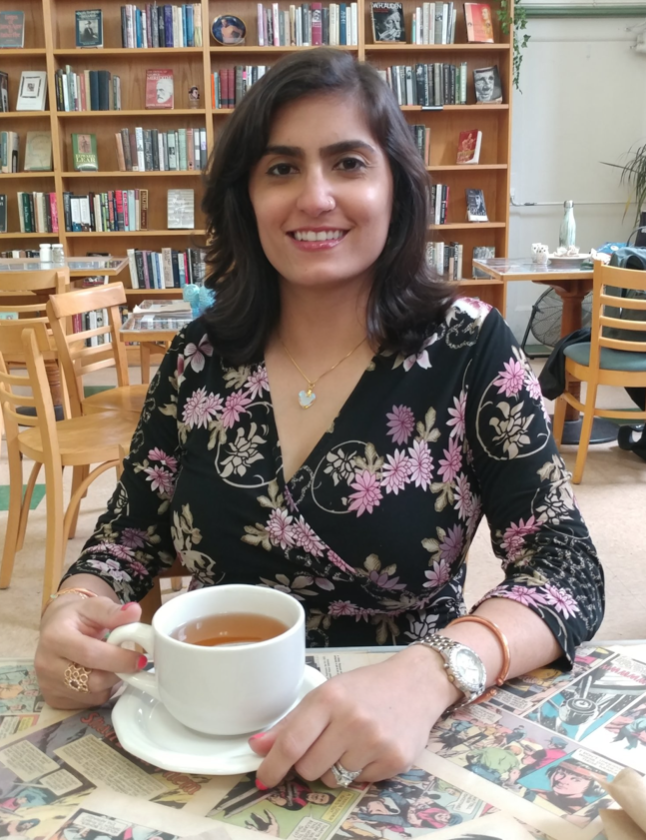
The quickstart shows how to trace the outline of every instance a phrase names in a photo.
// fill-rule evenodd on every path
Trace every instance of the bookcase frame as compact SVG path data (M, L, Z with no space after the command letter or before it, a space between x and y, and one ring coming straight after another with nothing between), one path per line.
M257 47L256 0L201 0L203 41L202 47L137 49L121 48L120 0L100 0L94 5L103 9L104 48L75 48L75 11L84 5L77 0L21 0L19 6L25 10L25 48L0 50L0 68L9 73L10 106L15 104L21 70L47 70L48 94L46 111L0 113L0 129L18 131L21 140L19 162L23 166L26 134L29 130L51 130L54 172L0 174L1 191L7 193L8 233L0 235L0 250L38 246L39 241L61 241L67 255L81 256L92 250L122 256L129 247L157 250L163 246L182 249L205 245L205 219L200 207L203 190L202 172L120 172L117 167L114 132L139 125L164 129L205 126L209 153L231 110L212 108L210 82L211 72L245 62L272 65L283 55L306 47ZM369 0L358 0L358 46L339 47L381 69L389 65L441 62L468 63L467 105L448 105L439 110L424 110L419 106L402 106L406 121L431 127L431 178L450 187L448 223L429 227L429 240L460 241L464 247L463 277L470 278L473 246L494 245L497 256L507 256L508 249L511 136L512 34L504 35L494 14L494 44L467 44L463 10L458 6L455 43L447 45L373 44ZM133 232L65 232L62 192L136 187L149 189L149 230ZM77 73L87 69L106 69L121 77L123 111L57 112L54 72L68 63ZM16 197L17 191L56 191L60 234L20 234ZM195 192L195 231L166 230L165 224L166 201L159 201L161 188L193 188ZM168 67L175 69L175 110L145 110L145 69ZM498 63L504 92L504 104L476 104L471 70ZM97 134L100 172L73 172L71 156L71 133L88 132ZM248 27L245 47L218 46L211 36L210 25L214 17L229 12L241 17ZM484 132L479 165L456 165L458 133L469 128ZM463 279L464 290L495 305L505 313L505 284L499 281ZM483 188L490 221L485 223L466 222L465 188ZM137 300L145 296L178 296L179 289L129 289L127 294ZM422 0L402 0L408 38L414 9ZM188 88L194 84L200 88L200 109L188 109ZM0 0L0 8L15 8L15 0ZM289 10L289 0L280 0L280 10Z

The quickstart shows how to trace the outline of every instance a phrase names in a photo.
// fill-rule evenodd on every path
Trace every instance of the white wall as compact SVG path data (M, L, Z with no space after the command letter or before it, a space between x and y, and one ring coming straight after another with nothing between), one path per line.
M606 241L624 241L632 228L635 211L633 204L622 220L628 189L619 184L619 171L603 165L601 161L621 163L623 154L633 145L646 143L646 54L635 53L636 34L626 30L644 19L616 18L529 19L527 30L531 37L521 68L521 93L513 91L512 192L515 202L559 202L558 206L511 207L509 256L528 256L532 242L542 241L554 249L558 244L558 231L563 213L562 201L573 199L577 226L577 244L585 251ZM508 284L507 319L518 338L522 337L534 301L545 288L529 283Z

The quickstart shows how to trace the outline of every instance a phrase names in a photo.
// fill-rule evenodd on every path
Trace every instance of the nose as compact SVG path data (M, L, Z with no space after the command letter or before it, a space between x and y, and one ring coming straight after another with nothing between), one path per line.
M316 167L307 170L300 181L300 190L297 200L297 206L299 210L312 217L317 217L334 209L336 205L332 185L320 168Z

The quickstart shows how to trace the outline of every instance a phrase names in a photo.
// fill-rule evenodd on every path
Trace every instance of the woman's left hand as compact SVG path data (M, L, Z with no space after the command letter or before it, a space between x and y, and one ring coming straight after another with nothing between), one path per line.
M409 769L425 747L430 730L444 710L463 696L448 679L440 655L422 646L413 646L401 651L382 663L364 667L336 676L308 694L294 710L269 731L250 740L251 749L265 757L257 773L257 780L265 787L275 787L292 768L305 780L321 779L329 788L338 786L330 768L338 762L348 771L362 770L356 781L380 781Z

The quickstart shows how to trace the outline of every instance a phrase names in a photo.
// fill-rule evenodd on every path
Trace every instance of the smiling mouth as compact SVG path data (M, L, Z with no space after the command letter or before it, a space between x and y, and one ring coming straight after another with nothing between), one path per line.
M338 241L345 237L348 231L342 230L327 230L325 231L294 231L289 233L290 236L298 241L318 242L329 241Z

